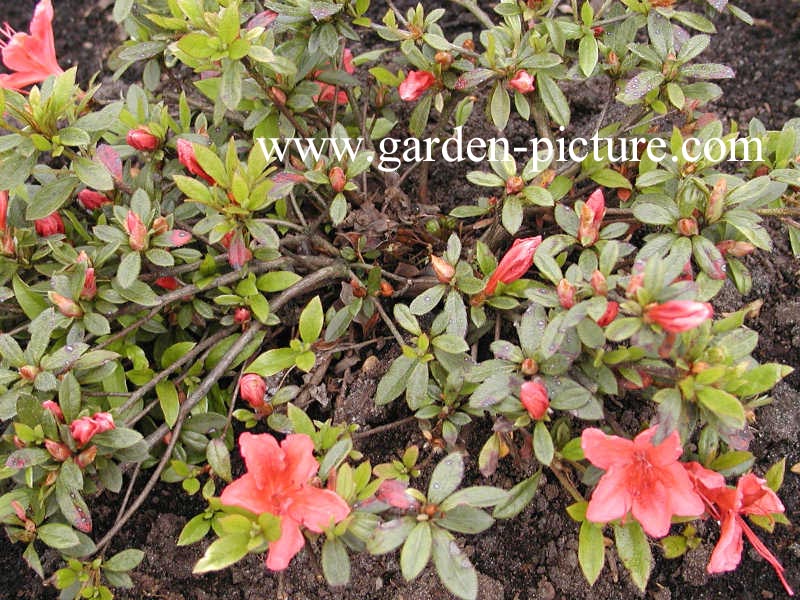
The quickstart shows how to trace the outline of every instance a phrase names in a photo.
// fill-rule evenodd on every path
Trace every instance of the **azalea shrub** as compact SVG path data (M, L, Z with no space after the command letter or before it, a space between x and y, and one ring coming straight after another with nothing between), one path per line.
M544 479L558 482L570 499L581 570L591 585L601 575L610 545L644 591L657 553L673 559L701 543L692 522L711 517L709 574L734 570L743 559L744 537L772 567L788 593L792 592L768 540L776 524L788 524L779 495L786 460L767 466L748 450L758 409L791 367L753 359L759 335L747 326L750 307L726 314L715 310L715 297L726 286L746 295L753 287L745 256L771 250L773 242L761 219L771 216L799 254L800 123L769 132L760 122L722 122L707 106L722 94L714 80L735 76L730 67L701 61L721 12L751 21L745 10L723 0L679 4L671 0L609 0L603 3L502 0L491 7L461 1L475 28L453 34L446 6L419 4L406 10L367 0L116 0L113 13L128 38L109 58L108 68L128 83L122 96L112 99L81 66L63 71L55 54L51 0L39 0L28 33L4 28L0 82L0 315L1 522L31 568L61 590L61 598L111 598L113 587L126 587L144 554L134 547L109 556L108 547L159 482L177 484L175 494L201 495L208 508L188 521L177 544L207 543L194 572L221 570L251 553L266 554L266 570L281 571L303 550L318 554L329 585L347 585L354 553L398 554L402 576L410 582L431 565L447 589L459 598L476 599L479 578L462 544L500 519L520 519ZM524 162L506 148L491 152L466 175L472 195L449 199L430 184L431 169L443 167L412 143L423 137L436 149L466 131L487 131L531 131L540 142ZM388 421L365 429L340 415L353 377L379 370L371 402ZM609 89L586 133L571 124L570 89L592 79ZM555 161L553 151L567 131L610 140L581 160ZM638 146L658 141L662 158L620 159L614 143L633 136ZM363 454L365 437L385 431L391 462ZM404 139L397 170L375 160L390 138ZM117 497L116 520L97 526L95 507ZM48 546L64 558L56 573L47 572L39 555ZM500 467L517 478L510 490L491 484ZM623 428L614 416L620 409L636 414L637 426ZM475 465L484 481L465 480L466 466Z

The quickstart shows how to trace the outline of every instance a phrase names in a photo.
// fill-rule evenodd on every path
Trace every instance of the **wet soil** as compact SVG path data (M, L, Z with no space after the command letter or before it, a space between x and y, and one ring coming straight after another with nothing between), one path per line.
M556 482L544 480L532 504L514 520L499 523L482 535L461 537L462 543L481 574L480 600L545 600L581 598L606 599L645 597L661 600L730 598L759 600L786 597L768 565L746 545L742 566L734 573L710 578L704 571L718 531L715 523L700 523L698 533L709 541L679 560L663 560L660 549L654 546L655 568L645 595L635 588L613 552L608 552L610 565L592 589L586 585L577 563L577 528L563 510L569 502ZM133 546L146 550L146 558L134 575L135 589L117 593L121 599L208 600L253 600L266 598L368 600L444 600L450 598L429 567L412 585L404 583L396 557L354 557L352 584L343 590L326 587L315 551L307 545L284 574L269 574L258 557L251 557L220 573L193 577L190 569L203 552L202 544L178 549L174 543L184 523L204 508L202 501L187 497L178 486L160 485L114 544L117 549ZM743 299L732 289L726 289L716 302L719 311L734 310L755 299L765 301L759 315L747 323L762 334L756 358L763 361L780 361L799 369L775 389L773 404L759 410L751 449L760 459L754 468L759 474L784 455L789 466L800 462L800 315L799 262L791 256L779 224L772 223L776 250L747 257L754 281L753 292ZM800 96L800 73L796 65L800 50L800 3L780 0L739 1L758 20L752 28L726 16L716 21L720 33L714 38L706 59L731 65L737 71L737 79L721 83L726 95L715 105L719 114L745 123L755 115L769 127L779 127L790 118L800 116L795 100ZM54 0L57 50L62 67L79 64L79 79L85 81L102 67L103 59L121 38L111 18L112 0ZM21 548L0 539L0 600L45 600L58 597L52 588L45 588L21 560ZM431 170L431 203L447 208L474 198L474 190L462 178L473 167L463 164ZM787 577L796 590L800 587L800 550L796 526L781 527L763 539L787 568ZM393 449L425 441L416 429L408 428L369 438L360 447L376 463L389 459ZM0 21L9 21L15 28L25 29L35 2L30 0L1 1ZM800 522L800 477L788 472L781 493L789 520ZM484 422L465 437L471 460L466 480L470 484L488 483L476 470L474 460L487 431ZM587 88L573 104L575 123L590 123L599 105L597 93ZM529 473L504 461L489 483L508 488ZM97 530L102 532L114 519L118 497L95 501ZM460 10L448 25L448 33L476 28L469 14ZM374 392L374 379L360 378L352 386L362 398ZM527 139L532 133L524 123L507 135ZM47 572L57 568L57 557L46 553L43 558ZM396 415L370 414L370 424L386 422ZM632 416L624 413L618 419L633 431Z

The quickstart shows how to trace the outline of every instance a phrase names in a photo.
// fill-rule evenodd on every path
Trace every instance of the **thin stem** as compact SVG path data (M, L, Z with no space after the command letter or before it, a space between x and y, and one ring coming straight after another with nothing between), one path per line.
M481 24L485 28L490 29L494 27L494 23L487 13L482 10L478 4L478 3L473 0L449 0L459 6L460 6L470 12Z
M384 322L396 340L402 347L406 344L403 338L388 315L383 308L379 300L375 297L371 297L371 301L379 313Z
M354 440L360 440L397 428L402 427L413 422L418 421L416 417L412 415L403 419L372 428L366 431L354 433L350 436Z

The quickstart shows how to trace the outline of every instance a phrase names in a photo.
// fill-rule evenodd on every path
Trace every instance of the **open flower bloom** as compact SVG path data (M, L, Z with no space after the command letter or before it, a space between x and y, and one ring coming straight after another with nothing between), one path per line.
M106 412L98 412L91 417L85 416L74 421L69 425L71 435L79 446L83 446L89 442L94 435L115 429L115 424L112 415Z
M483 292L487 295L493 295L499 282L507 284L520 279L531 267L536 250L542 240L541 236L528 238L516 239L511 247L503 257L495 270L490 277Z
M596 428L588 428L583 431L581 445L587 459L594 465L606 471L594 491L588 505L586 516L592 522L602 523L625 518L630 511L648 535L658 538L665 536L669 531L672 515L694 517L704 513L704 503L696 492L686 471L678 460L683 451L678 432L674 431L658 445L651 443L658 427L654 426L642 432L633 440L608 435Z
M519 70L509 81L508 86L513 89L523 94L531 93L535 88L533 76L525 70Z
M685 300L674 300L659 304L652 304L645 309L644 316L646 322L660 325L667 333L678 333L688 331L697 327L707 320L713 317L713 308L711 304Z
M243 433L239 438L240 450L245 462L247 472L224 489L220 497L223 504L241 507L256 514L270 513L281 518L281 535L278 540L270 543L265 566L272 570L281 570L286 568L293 557L302 549L304 542L301 525L318 534L348 516L351 507L333 491L312 486L309 482L317 473L319 465L313 454L313 443L310 437L304 434L290 434L279 444L272 435Z
M434 75L427 71L411 71L399 86L398 91L400 98L405 101L414 101L420 98L428 88L432 86L436 80Z
M588 246L593 244L597 241L604 216L606 211L604 195L602 189L598 188L589 197L581 208L579 217L578 239L583 246Z
M40 0L35 9L30 26L30 33L16 32L6 24L0 34L7 41L0 41L2 52L2 61L11 74L0 74L0 88L19 90L29 85L43 81L52 75L59 75L63 73L56 59L52 23L54 13L51 0Z
M743 519L743 515L757 515L772 518L773 514L785 512L784 506L774 491L766 485L766 481L750 473L741 477L738 482L736 488L726 486L722 475L704 468L698 463L686 463L686 470L693 482L696 490L705 503L708 513L720 523L720 537L711 556L707 571L712 574L734 570L740 564L743 547L743 535L746 535L758 553L772 566L788 594L795 595L785 578L783 567L775 556L765 546Z

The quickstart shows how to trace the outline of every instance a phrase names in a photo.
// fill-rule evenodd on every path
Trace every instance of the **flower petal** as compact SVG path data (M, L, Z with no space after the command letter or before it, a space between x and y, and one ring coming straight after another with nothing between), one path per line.
M599 468L607 470L613 465L626 464L630 462L634 446L632 441L616 436L610 436L596 428L588 428L583 431L581 439L581 446L587 459L594 465Z
M665 466L676 462L683 452L679 434L677 429L664 438L662 442L656 446L652 444L652 440L657 430L657 426L654 426L641 433L635 438L634 443L637 449L641 449L646 451L647 459L650 464L659 467Z
M671 489L669 492L660 481L655 481L644 489L640 489L640 495L633 499L632 513L647 534L655 538L661 538L668 533L671 523L670 499Z
M707 569L707 573L717 573L730 571L736 569L741 560L741 555L743 547L742 530L737 518L733 513L730 513L722 520L720 538L712 553Z
M661 480L666 489L669 490L669 499L671 514L686 517L699 516L704 513L705 507L701 497L695 491L689 476L681 463L676 462L661 469Z
M632 498L627 485L625 468L611 467L601 478L593 492L587 508L586 516L588 520L598 523L604 523L624 517L631 508Z
M263 490L267 490L269 495L289 485L289 482L285 480L284 471L286 467L286 458L284 453L273 436L269 434L260 434L256 435L245 432L239 438L240 452L245 461L248 473L253 477L258 487Z
M289 434L280 445L286 458L286 471L287 485L296 486L300 486L305 484L318 473L319 464L313 455L314 445L312 440L308 435L300 434Z
M272 503L270 497L260 488L256 479L251 473L247 473L225 487L220 496L220 501L225 505L241 507L256 514L261 514L267 512L273 512L277 509Z
M347 517L350 512L350 507L342 498L332 491L308 486L289 492L290 502L286 510L289 516L309 529L318 533L324 531L332 522L337 523Z
M299 527L299 523L288 517L284 516L281 520L281 535L278 540L270 543L266 561L266 565L270 570L277 571L285 569L293 557L301 550L304 545L305 541Z

